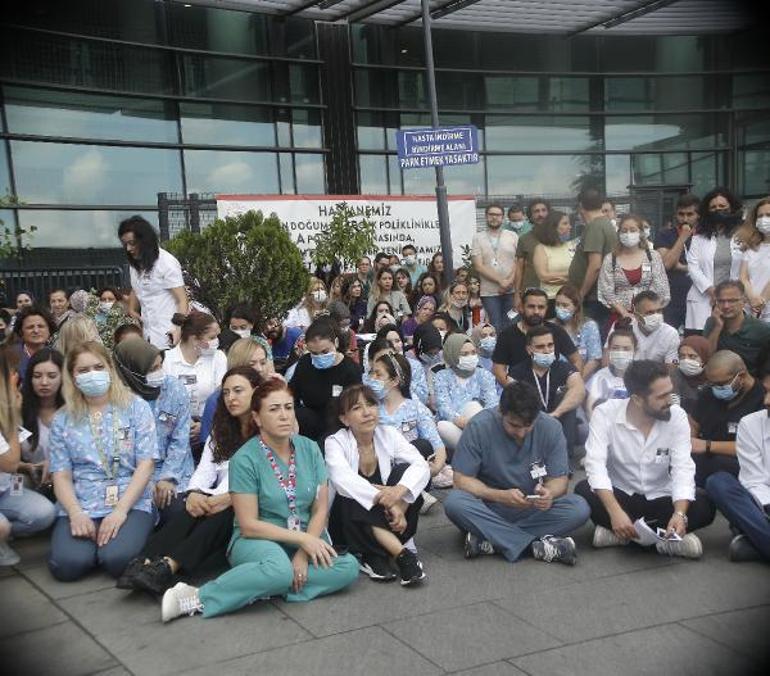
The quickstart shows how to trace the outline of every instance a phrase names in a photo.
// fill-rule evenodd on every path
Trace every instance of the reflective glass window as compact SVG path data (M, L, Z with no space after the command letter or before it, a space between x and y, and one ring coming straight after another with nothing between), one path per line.
M137 141L177 142L177 132L175 107L172 102L94 95L38 89L15 87L4 87L5 108L9 131L19 133L81 138L114 139Z
M280 180L281 178L280 189L282 194L296 194L296 190L294 174L294 165L291 153L280 153L279 156Z
M38 229L32 234L31 246L36 247L69 248L115 248L119 246L117 231L119 223L126 218L137 214L143 217L157 229L158 225L158 215L156 211L72 210L63 211L49 210L35 210L19 209L18 213L21 227L28 228L33 225Z
M357 148L364 150L377 150L385 148L385 132L381 115L376 113L362 112L357 114Z
M323 194L325 191L325 175L323 161L323 157L321 154L299 153L294 154L294 155L297 194Z
M313 104L320 102L318 71L315 65L290 64L289 69L289 90L292 103L306 104L309 103Z
M459 109L478 109L483 107L483 81L480 75L470 73L452 72L437 72L436 77L436 83L438 103L440 108Z
M267 107L241 106L232 104L184 103L180 104L182 135L184 143L254 146L273 146L277 143L272 109Z
M770 73L765 72L754 74L738 74L733 76L733 108L749 108L770 107Z
M497 75L487 75L484 81L486 95L487 109L499 108L508 110L527 111L571 112L589 110L589 78L545 77L521 77Z
M486 115L486 150L491 151L531 151L552 150L575 151L601 149L601 139L592 135L589 118L573 116L566 117L552 116L520 116Z
M173 69L169 67L168 55L161 50L118 44L80 40L45 34L25 33L23 39L19 39L19 34L6 28L0 30L0 42L3 46L3 56L0 60L0 73L7 78L92 88L99 90L111 90L160 94L175 94Z
M361 194L389 194L388 186L387 157L383 155L359 155L360 187Z
M622 78L610 77L605 78L605 108L609 111L681 110L709 108L717 107L716 94L717 77L681 76L683 77L659 77L655 78L633 77Z
M69 204L97 205L102 204L127 204L148 205L157 203L157 192L182 192L179 150L97 146L17 141L11 141L18 197L26 203Z
M691 161L690 170L691 174L690 181L692 184L691 192L697 195L704 195L715 186L724 184L724 171L725 153L721 152L715 153L691 153Z
M547 194L574 195L581 184L590 178L597 180L601 179L600 167L603 160L602 156L579 155L537 156L487 156L486 161L488 180L488 195Z
M741 162L743 178L742 193L747 196L761 197L770 194L770 149L762 149L747 151L741 153Z
M607 150L634 150L707 149L724 145L726 141L726 120L724 115L710 114L700 115L659 115L610 117L606 118L605 139Z
M271 99L270 74L269 62L185 54L181 54L177 56L181 62L183 94L187 96L209 98L217 98L234 100L267 101Z
M4 197L6 195L12 193L11 188L6 148L6 144L3 140L0 144L0 197Z
M403 185L402 172L400 169L398 158L396 155L388 155L388 173L389 187L388 194L399 195L403 194Z
M170 43L177 46L217 52L250 54L268 54L268 18L265 14L250 13L219 8L173 2L164 4L167 9Z
M631 182L631 176L630 155L605 155L606 179L606 186L605 190L608 195L623 195L628 193L628 187Z
M186 150L185 155L185 166L188 192L209 193L231 193L277 194L279 190L277 153L197 150Z
M292 122L293 144L296 147L313 148L320 148L323 146L321 122L321 112L316 109L292 109Z

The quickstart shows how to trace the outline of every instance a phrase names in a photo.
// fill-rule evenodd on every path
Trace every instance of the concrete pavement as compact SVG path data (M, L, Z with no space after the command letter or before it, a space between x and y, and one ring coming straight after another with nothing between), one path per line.
M715 675L760 673L770 652L770 566L758 563L732 564L726 559L730 533L722 517L701 533L705 552L701 561L685 561L631 549L592 550L590 524L576 534L580 557L575 568L526 560L512 565L497 557L464 560L461 537L437 504L432 513L422 518L416 540L429 578L423 588L411 589L373 583L362 576L348 592L306 604L288 604L281 601L260 602L233 615L214 619L182 618L167 625L161 624L159 603L146 596L118 591L110 577L97 573L78 583L56 583L46 569L47 537L13 542L23 561L16 568L0 568L0 667L1 673L68 676L78 674L266 674L420 674L463 673L477 676L646 674Z

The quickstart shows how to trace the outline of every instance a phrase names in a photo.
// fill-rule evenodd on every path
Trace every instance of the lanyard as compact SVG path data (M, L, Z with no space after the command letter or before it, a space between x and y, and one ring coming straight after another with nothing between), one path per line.
M502 235L501 231L496 238L496 244L493 245L491 236L487 231L487 238L491 247L493 255L493 260L497 260L498 257L497 254L500 244L500 242Z
M116 479L120 462L118 414L112 409L112 433L113 438L112 459L112 463L111 468L107 458L104 440L103 429L101 423L103 414L99 413L89 415L89 419L92 437L102 466L107 477L110 481ZM99 420L99 426L95 423Z
M544 394L540 384L539 378L534 370L532 371L539 396L543 405L543 409L546 413L548 410L548 402L550 398L550 367L546 374L545 394Z
M284 479L282 472L278 466L272 450L259 437L259 442L262 448L278 482L285 494L287 499L289 511L293 515L297 515L296 500L296 475L295 454L293 446L291 452L288 465L288 479Z

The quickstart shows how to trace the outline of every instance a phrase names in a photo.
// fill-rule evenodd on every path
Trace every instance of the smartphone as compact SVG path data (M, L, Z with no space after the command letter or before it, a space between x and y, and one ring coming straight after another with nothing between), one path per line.
M537 499L542 496L536 495L526 495L525 498L526 499L531 501Z

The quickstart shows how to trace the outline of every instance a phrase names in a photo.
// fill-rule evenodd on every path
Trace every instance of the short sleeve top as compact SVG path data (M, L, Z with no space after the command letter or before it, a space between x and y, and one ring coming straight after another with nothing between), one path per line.
M184 287L184 282L181 267L178 260L168 252L161 248L158 258L150 270L142 272L130 267L131 286L140 304L145 337L149 342L160 349L165 349L168 345L166 333L172 329L171 319L177 308L175 299L170 289Z
M491 235L488 229L482 232L477 232L473 237L471 251L472 255L481 257L482 261L486 266L493 267L498 270L500 274L510 275L515 265L518 235L512 232L500 229L498 237ZM498 285L482 276L480 290L480 296L497 296L500 292Z

